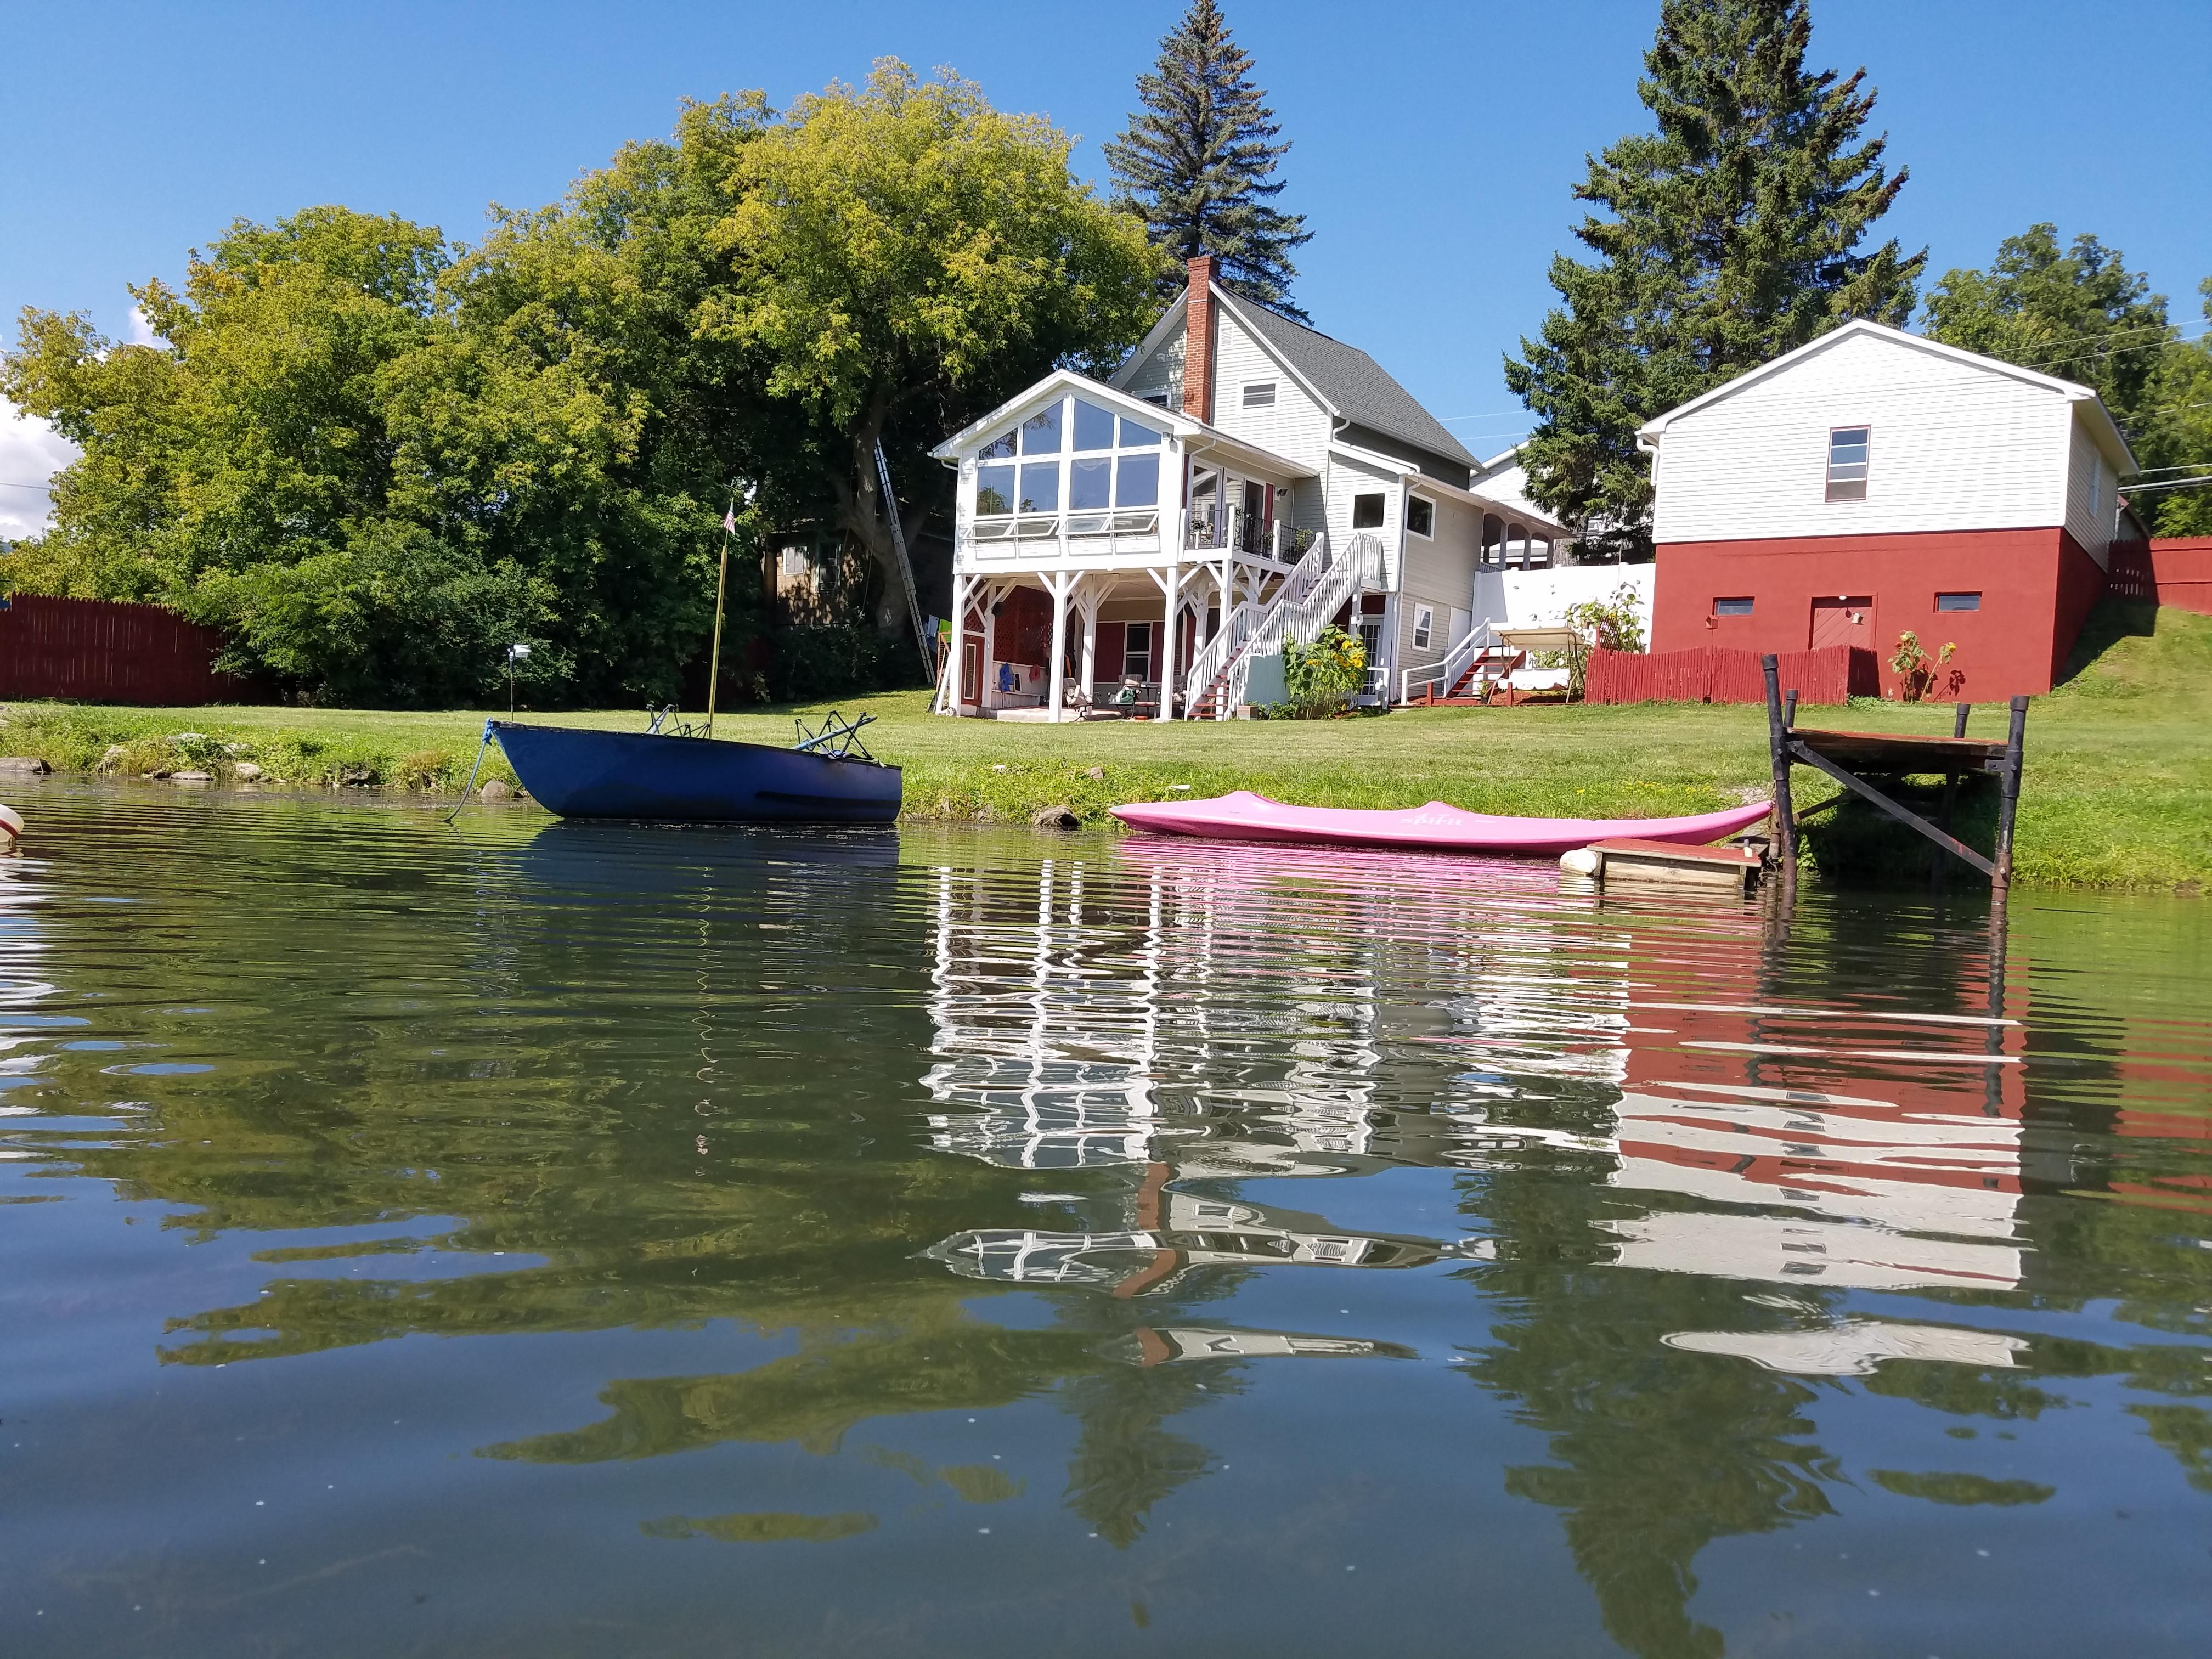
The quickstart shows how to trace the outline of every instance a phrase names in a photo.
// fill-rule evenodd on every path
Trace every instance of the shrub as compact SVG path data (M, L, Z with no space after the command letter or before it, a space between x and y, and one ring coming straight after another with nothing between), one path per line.
M1327 719L1340 711L1365 684L1366 664L1363 645L1343 629L1331 625L1308 646L1286 638L1284 646L1284 672L1288 701L1298 719Z

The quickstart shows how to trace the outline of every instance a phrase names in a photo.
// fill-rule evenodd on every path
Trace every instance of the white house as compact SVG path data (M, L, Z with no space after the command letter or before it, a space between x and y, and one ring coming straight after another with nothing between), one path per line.
M1475 578L1486 564L1548 567L1565 536L1557 523L1468 488L1478 460L1365 353L1228 294L1207 257L1191 261L1189 285L1108 384L1064 370L1049 375L932 452L958 471L954 566L955 646L939 692L941 712L975 714L1033 709L1058 719L1071 702L1128 706L1167 716L1225 718L1245 696L1255 661L1334 623L1358 632L1367 648L1372 694L1401 696L1424 675L1448 688L1470 659L1480 625Z
M2102 590L2120 507L2116 483L2134 465L2121 431L2090 388L1863 319L1847 324L1647 423L1638 436L1654 459L1656 562L1655 650L1717 646L1773 653L1852 645L1885 665L1901 632L1911 629L1928 647L1956 644L1941 695L1973 700L2048 690L2063 667L2084 617Z

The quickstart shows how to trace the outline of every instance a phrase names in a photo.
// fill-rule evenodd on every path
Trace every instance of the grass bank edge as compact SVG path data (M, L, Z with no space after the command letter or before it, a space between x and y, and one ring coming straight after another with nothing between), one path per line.
M1712 810L1767 788L1763 709L1688 706L1412 711L1329 722L1036 725L943 720L928 714L925 692L896 692L845 700L839 707L876 714L875 747L906 769L905 817L912 821L1024 823L1042 808L1066 808L1085 823L1106 823L1109 806L1182 790L1200 797L1242 788L1307 804L1391 808L1443 799L1474 811L1594 817L1662 816ZM2212 618L2107 604L2087 629L2075 672L2031 711L2029 770L2016 842L2018 879L2033 886L2198 890L2212 880ZM475 759L485 714L259 708L161 709L19 703L0 714L0 754L35 755L59 771L140 775L190 769L229 778L247 761L275 784L458 793ZM1808 830L1808 860L1820 870L1909 877L1927 865L1926 845L1852 802ZM1948 732L1948 708L1867 703L1815 716L1824 723ZM781 744L809 708L722 714L720 735ZM544 715L562 723L641 730L643 715L629 710ZM1961 818L1966 835L1985 839L1990 801L1977 798ZM496 746L485 756L483 778L514 779ZM1831 792L1800 771L1801 806ZM1976 732L2002 730L2001 708L1978 715Z

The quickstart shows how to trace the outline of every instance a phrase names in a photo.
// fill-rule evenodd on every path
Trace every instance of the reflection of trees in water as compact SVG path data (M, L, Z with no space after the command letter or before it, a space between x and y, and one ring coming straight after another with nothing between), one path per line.
M580 1332L729 1321L794 1348L742 1372L611 1382L599 1422L483 1449L501 1459L574 1464L662 1455L736 1441L836 1452L871 1419L1000 1406L1050 1393L1078 1423L1065 1501L1104 1537L1124 1544L1210 1464L1194 1412L1249 1387L1251 1356L1384 1351L1231 1326L1233 1294L1261 1262L1358 1272L1339 1245L1427 1267L1457 1242L1337 1232L1325 1218L1232 1200L1237 1181L1455 1167L1488 1263L1453 1268L1498 1299L1494 1339L1464 1369L1547 1441L1550 1462L1507 1471L1507 1491L1554 1510L1616 1640L1639 1654L1707 1654L1720 1639L1687 1613L1703 1546L1825 1515L1838 1468L1814 1437L1820 1388L1860 1388L1972 1421L2030 1418L2066 1405L2061 1378L2112 1374L2167 1402L2130 1408L2200 1485L2212 1465L2201 1348L2037 1340L2016 1368L1893 1358L1849 1384L1813 1384L1734 1355L1668 1346L1681 1333L1789 1332L1838 1319L1842 1293L1800 1283L1761 1301L1748 1263L1624 1268L1625 1243L1674 1237L1622 1224L1705 1215L1818 1217L1880 1237L1849 1191L1806 1201L1667 1187L1620 1149L1639 1060L1631 980L1754 1003L1825 1004L1864 985L1871 951L1899 999L1972 1002L1976 967L1948 937L1903 956L1893 940L1823 936L1824 917L1784 951L1747 915L1671 927L1653 944L1617 919L1499 906L1355 873L1253 881L1235 868L1157 858L1137 874L957 872L697 858L630 869L621 893L562 859L480 872L480 909L349 908L346 935L298 946L280 915L213 898L192 910L197 948L224 968L226 995L276 1011L288 1067L161 1082L151 1130L65 1154L130 1196L191 1206L188 1231L272 1236L267 1294L174 1320L165 1359L197 1364L325 1351L403 1335ZM2046 1182L2021 1200L2014 1254L2052 1307L2124 1291L2123 1318L2204 1335L2212 1253L2176 1249L2174 1210L2063 1198ZM1014 1202L1036 1186L1067 1188L1064 1237L1150 1229L1140 1274L1053 1290L1050 1325L1013 1330L987 1322L1000 1282L914 1260L918 1247L1048 1218ZM828 1536L849 1519L737 1513L666 1522L709 1537ZM147 1006L204 995L188 957L145 965ZM470 987L483 1012L416 1006L427 961ZM1755 1087L1791 1079L1790 1066L1747 1054L1708 1075ZM1925 1308L2018 1305L2017 1291L1920 1288ZM1897 1470L1907 1495L1960 1502L1974 1486ZM910 1000L935 930L933 1006ZM316 994L317 961L358 994Z

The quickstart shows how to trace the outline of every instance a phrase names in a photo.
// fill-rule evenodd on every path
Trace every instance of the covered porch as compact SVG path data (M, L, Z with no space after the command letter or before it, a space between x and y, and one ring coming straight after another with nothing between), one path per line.
M1289 564L1219 550L1198 549L1188 556L1115 568L1045 567L1024 570L956 572L952 648L939 676L938 712L975 717L1055 720L1089 718L1171 719L1186 713L1179 690L1197 653L1242 604L1262 602L1280 584Z

